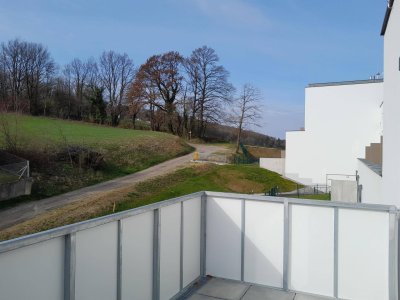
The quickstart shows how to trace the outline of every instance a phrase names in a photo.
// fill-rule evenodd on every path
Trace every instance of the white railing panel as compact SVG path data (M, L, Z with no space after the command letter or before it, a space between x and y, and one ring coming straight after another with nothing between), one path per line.
M193 281L200 276L200 241L201 219L201 201L200 197L195 199L183 202L183 271L183 288L189 284Z
M339 209L339 229L338 254L339 262L338 295L340 298L357 300L385 300L389 298L388 270L389 256L389 213L383 212L362 211L343 209Z
M245 204L245 228L244 251L244 281L270 286L283 288L283 258L284 228L284 205L280 203L257 202L248 200Z
M170 298L179 292L180 288L180 238L181 216L181 203L172 205L161 208L161 220L160 222L161 226L160 249L160 300L170 299Z
M293 290L334 297L334 208L295 205L291 205L291 209L290 213L291 217L290 262L290 276L289 287Z
M116 221L89 229L77 232L76 237L76 300L85 300L90 299L103 300L112 300L117 298L117 249L118 235L117 237L118 225Z
M241 201L224 198L220 198L208 197L207 202L207 227L206 232L207 236L206 247L206 273L218 277L237 280L241 280L241 224L242 220L241 213Z
M131 217L122 220L122 226L123 230L122 239L122 300L133 300L152 299L152 283L153 251L153 234L154 212L150 211Z
M21 300L31 299L52 300L63 300L64 276L64 238L62 237L43 242L0 254L0 299Z

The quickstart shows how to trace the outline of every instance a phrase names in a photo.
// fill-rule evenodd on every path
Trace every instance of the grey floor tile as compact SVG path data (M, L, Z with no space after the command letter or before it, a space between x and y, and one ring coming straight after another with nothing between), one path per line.
M207 296L203 295L195 294L190 297L186 299L188 300L216 300L217 298Z
M249 285L228 280L213 278L204 286L198 290L196 294L199 294L212 297L229 300L239 300L245 293L249 286Z
M295 299L296 300L321 300L334 299L332 298L320 296L317 296L301 294L296 294Z
M280 290L269 288L257 286L251 286L246 293L242 299L243 300L293 300L295 296L295 293L289 292L285 292Z

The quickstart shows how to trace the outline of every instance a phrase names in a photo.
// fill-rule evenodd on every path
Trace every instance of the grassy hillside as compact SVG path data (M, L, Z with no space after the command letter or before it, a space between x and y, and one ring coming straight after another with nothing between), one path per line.
M11 138L17 140L17 147L16 154L30 160L32 174L35 180L31 197L22 197L22 199L39 199L62 193L138 171L161 162L190 152L192 148L179 138L165 133L146 131L137 131L128 129L114 128L87 123L39 117L24 116L11 114L2 114L0 118L0 148L7 148L5 133L9 130ZM102 163L94 167L85 165L85 158L90 154L102 156ZM77 161L71 158L71 149L80 151Z
M169 175L142 183L137 185L135 191L126 196L117 206L117 210L124 210L183 195L205 190L209 191L228 192L251 194L265 193L274 187L279 186L280 191L284 192L296 189L296 183L283 178L278 174L254 165L200 165L189 168L186 168Z
M84 201L71 204L65 207L48 212L33 219L9 228L0 232L0 240L9 239L28 234L105 215L118 211L121 211L195 192L204 190L225 192L248 193L262 193L278 185L281 191L290 191L296 189L296 184L283 178L279 174L250 165L226 165L222 166L209 164L197 164L190 167L184 168L167 175L146 181L130 187L120 189L101 196L93 196Z

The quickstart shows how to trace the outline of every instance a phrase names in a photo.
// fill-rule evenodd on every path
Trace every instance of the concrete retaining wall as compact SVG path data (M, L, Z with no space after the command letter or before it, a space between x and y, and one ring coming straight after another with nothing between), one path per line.
M21 179L21 180L9 183L0 184L0 201L2 201L14 198L19 196L26 195L30 195L33 181L30 177L26 179Z

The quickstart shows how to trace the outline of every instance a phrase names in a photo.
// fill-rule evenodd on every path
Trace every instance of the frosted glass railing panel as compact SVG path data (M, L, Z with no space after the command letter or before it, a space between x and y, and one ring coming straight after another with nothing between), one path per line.
M169 299L179 292L180 288L180 244L181 236L180 238L181 226L181 203L172 205L161 208L161 216L160 225L161 223L160 254L160 299L165 300Z
M338 262L339 276L338 289L340 298L359 300L366 300L389 299L389 281L388 277L389 273L388 265L389 261L389 214L384 212L361 211L344 209L339 209L339 218Z
M131 217L122 220L122 226L123 230L122 239L122 300L134 300L151 299L152 295L152 278L153 274L152 270L153 262L153 233L154 211L148 212Z
M118 239L117 232L117 222L113 222L82 231L76 233L76 278L75 282L76 292L75 300L85 300L89 299L104 300L114 300L117 296L117 243Z
M11 252L7 252L0 254L0 299L20 300L33 299L48 299L63 300L64 274L64 238L61 237L22 248L17 249Z
M241 201L234 200L227 198L218 198L208 197L207 202L207 228L206 257L207 259L206 272L211 275L224 278L237 280L241 280L241 224L242 220L241 213Z
M283 286L283 258L284 228L284 207L283 203L254 202L250 201L246 201L245 206L245 228L244 251L244 280L248 282L253 282L259 284L282 288Z
M183 287L188 285L200 276L200 247L201 221L201 202L200 197L196 199L190 200L183 202L183 248L182 246L183 252Z
M334 208L296 205L291 205L291 226L290 230L291 234L290 261L290 289L315 294L334 297Z

